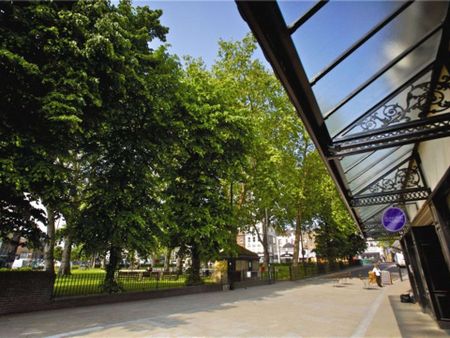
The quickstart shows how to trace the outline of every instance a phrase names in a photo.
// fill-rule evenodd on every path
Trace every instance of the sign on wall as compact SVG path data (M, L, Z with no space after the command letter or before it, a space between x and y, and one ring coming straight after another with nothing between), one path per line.
M385 229L390 232L397 232L401 230L406 225L407 219L405 212L400 208L396 207L388 207L383 214L382 219L382 223Z

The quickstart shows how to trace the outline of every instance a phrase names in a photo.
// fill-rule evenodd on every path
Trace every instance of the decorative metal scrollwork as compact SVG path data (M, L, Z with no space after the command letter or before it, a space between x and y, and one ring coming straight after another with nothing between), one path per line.
M427 112L433 114L445 111L450 108L450 101L446 97L446 91L450 89L450 75L443 75L440 80L436 85L432 93L430 90L430 81L411 86L406 98L406 107L402 107L399 103L385 105L382 108L375 111L364 119L356 124L354 128L359 127L365 131L381 128L394 123L405 122L409 122L412 118L407 114L411 114L414 111L424 112L427 107L428 100L430 99L430 107Z
M424 188L417 191L410 191L391 193L386 194L382 196L366 196L356 197L352 199L350 203L352 207L359 207L384 204L399 203L413 201L423 200L427 199L430 193L428 189Z
M421 181L419 170L415 163L411 168L406 168L398 169L393 177L387 177L382 179L371 186L367 190L371 193L378 193L390 191L400 190L410 188L417 188Z
M406 116L407 111L398 104L392 104L390 105L385 105L382 110L382 112L378 111L375 112L359 123L355 126L360 126L364 130L370 130L380 128L388 125L393 123L405 121L404 122L410 121L410 117Z
M330 150L333 155L341 157L351 155L355 153L366 152L378 149L385 146L393 147L399 144L412 143L426 139L434 139L442 137L450 136L450 113L445 113L445 115L439 115L425 119L420 119L410 122L412 125L393 130L378 133L374 135L363 135L357 138L346 139L334 143Z

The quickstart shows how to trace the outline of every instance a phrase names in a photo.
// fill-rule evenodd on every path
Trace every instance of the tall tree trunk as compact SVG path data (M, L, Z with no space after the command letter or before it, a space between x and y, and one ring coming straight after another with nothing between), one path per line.
M300 244L302 260L303 264L305 261L305 254L303 238L303 235L302 226L300 222Z
M265 215L263 225L263 242L262 242L264 253L264 264L266 268L267 270L268 268L270 263L270 259L268 247L268 235L269 219L268 210L269 209L265 208Z
M55 235L55 216L53 210L50 206L46 206L47 210L48 221L47 230L47 237L44 248L44 259L45 271L55 273L54 266L54 257Z
M20 234L18 233L14 233L12 237L12 238L7 241L6 240L3 244L6 248L7 253L6 251L7 258L5 263L6 267L11 268L15 260L17 250L19 246L20 242ZM2 249L3 251L3 246Z
M122 290L117 281L115 277L115 273L119 265L119 262L121 258L121 249L115 246L111 246L110 250L109 261L106 267L106 274L103 287L108 293L112 293L119 292Z
M134 250L131 250L128 252L127 261L129 265L128 268L132 270L134 270L136 267L136 254Z
M170 261L172 253L173 248L167 248L166 255L164 263L164 272L168 273L170 268Z
M180 247L180 248L177 254L177 274L180 275L183 273L183 262L185 255L185 251L184 247Z
M96 258L96 254L93 254L91 260L90 265L93 270L95 268Z
M302 230L301 227L302 220L301 219L301 214L300 207L298 207L297 211L296 220L295 237L294 244L294 248L292 265L296 267L298 264L300 253L299 254L300 248L300 243Z
M64 247L62 255L61 265L58 271L58 275L61 276L67 276L71 274L71 269L70 264L71 258L72 244L72 240L70 236L71 235L66 235L64 243Z
M197 244L193 244L191 248L191 255L192 263L189 276L188 277L187 285L197 285L202 284L202 281L200 275L200 255Z

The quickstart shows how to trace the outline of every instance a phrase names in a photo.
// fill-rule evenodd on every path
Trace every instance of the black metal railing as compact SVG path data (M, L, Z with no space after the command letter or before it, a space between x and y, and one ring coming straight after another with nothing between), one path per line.
M298 266L293 266L290 264L275 264L273 265L275 272L275 278L277 281L290 280L298 280L302 279L316 276L333 272L340 271L350 266L348 262L339 262L334 264L326 263L299 263Z
M115 277L115 281L119 284L119 289L123 292L129 292L148 291L160 289L177 288L185 286L187 277L186 275L180 275L172 273L129 271L117 271ZM57 276L55 280L53 295L54 297L81 296L106 293L103 286L105 279L105 271L91 273L77 273L67 276ZM204 282L207 284L213 283L212 278L204 278Z
M350 266L346 261L333 264L323 263L300 263L296 266L285 264L273 264L269 268L262 271L236 271L228 282L245 282L260 281L272 282L286 280L298 280L342 270ZM121 270L115 273L115 280L119 286L118 290L121 292L132 292L147 291L171 288L178 288L186 286L187 275L180 275L172 272L166 273L159 271L154 272L144 271ZM57 276L55 280L53 294L54 297L82 296L106 293L104 285L106 271L100 270L95 272L76 272L68 276ZM203 280L204 284L210 284L223 283L222 279L218 280L213 271L208 269L207 273L204 273Z

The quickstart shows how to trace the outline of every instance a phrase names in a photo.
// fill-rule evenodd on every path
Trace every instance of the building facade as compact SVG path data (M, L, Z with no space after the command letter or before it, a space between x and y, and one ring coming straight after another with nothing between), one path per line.
M263 233L262 225L263 224L259 223L255 226L256 230L251 228L245 232L241 232L238 238L238 244L242 246L248 250L257 254L260 258L261 264L264 260L264 249L262 244L260 238L262 239ZM267 241L268 245L269 259L271 263L278 262L279 253L279 249L277 245L277 235L273 227L268 227L267 234Z
M268 235L268 247L270 262L275 263L282 263L291 262L293 258L295 237L294 231L290 230L287 231L283 234L277 234L275 230L271 227L269 227L267 235ZM258 254L262 263L264 259L264 248L255 230L249 230L244 232L240 232L238 236L237 243L249 250ZM300 260L304 257L305 260L315 260L316 256L314 251L315 247L314 237L314 233L303 233L303 243L299 240L299 251L300 249L299 260ZM256 226L261 236L262 236L262 224L257 224Z

